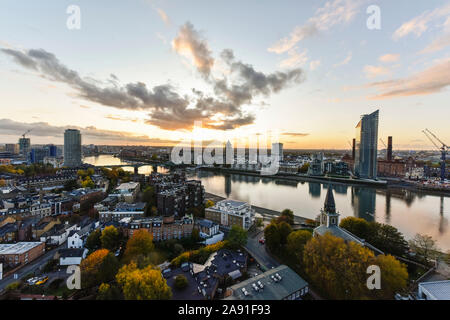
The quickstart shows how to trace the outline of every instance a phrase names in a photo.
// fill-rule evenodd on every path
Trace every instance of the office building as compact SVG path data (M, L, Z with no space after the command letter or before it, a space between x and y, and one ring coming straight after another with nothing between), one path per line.
M81 156L82 158L81 151L81 134L79 130L73 129L67 129L64 134L64 166L71 167L79 167L82 163Z
M36 163L43 163L45 156L46 158L49 154L49 150L45 148L32 148L30 154L30 159L31 163L35 164Z
M356 143L354 171L356 176L368 179L373 179L377 177L377 149L378 133L379 109L371 114L362 116L356 127Z

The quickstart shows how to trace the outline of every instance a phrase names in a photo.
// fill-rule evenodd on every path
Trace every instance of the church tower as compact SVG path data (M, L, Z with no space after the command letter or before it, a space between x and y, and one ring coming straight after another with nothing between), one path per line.
M336 209L335 202L331 186L329 186L325 200L324 207L321 211L321 218L320 223L328 228L334 226L339 226L339 213L336 212Z

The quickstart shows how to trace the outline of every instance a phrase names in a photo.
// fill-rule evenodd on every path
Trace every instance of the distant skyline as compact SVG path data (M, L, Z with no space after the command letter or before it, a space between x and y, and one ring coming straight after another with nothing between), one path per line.
M195 121L202 121L203 127L194 134L204 140L243 141L246 137L270 131L278 132L285 149L347 149L361 115L380 109L379 138L393 137L396 150L435 149L420 130L428 128L449 145L450 141L450 1L366 0L292 1L172 1L132 0L128 1L46 0L35 2L4 0L0 13L0 84L2 91L0 102L0 143L16 143L23 133L32 128L28 136L32 144L63 143L64 129L80 129L84 144L119 145L173 145L190 134ZM81 30L68 30L66 8L76 4L81 10ZM379 6L381 15L381 30L370 30L366 24L369 5Z

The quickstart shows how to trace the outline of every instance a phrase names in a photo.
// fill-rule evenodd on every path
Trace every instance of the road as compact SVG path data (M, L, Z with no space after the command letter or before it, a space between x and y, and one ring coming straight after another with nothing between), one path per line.
M10 284L17 281L22 277L30 273L33 273L41 268L55 255L56 251L62 248L66 247L66 243L63 243L62 245L47 252L43 255L16 271L16 274L18 274L18 278L14 280L14 275L12 274L0 280L0 292Z
M256 235L251 236L249 235L247 243L245 248L250 255L254 257L257 262L266 270L276 267L280 265L275 259L270 256L266 250L265 245L259 243L259 239L263 236L263 231L259 231Z

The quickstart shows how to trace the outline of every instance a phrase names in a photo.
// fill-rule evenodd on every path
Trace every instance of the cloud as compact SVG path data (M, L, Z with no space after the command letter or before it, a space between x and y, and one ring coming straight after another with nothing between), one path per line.
M143 135L137 135L126 132L115 131L99 129L93 126L89 126L84 128L76 126L54 126L44 122L37 122L31 123L19 122L8 119L0 119L0 135L19 136L30 129L32 130L28 135L32 137L49 137L62 139L65 129L80 129L84 142L95 141L103 141L119 143L137 143L141 144L160 143L174 144L178 142L173 140L153 139Z
M419 37L430 28L430 24L443 17L448 17L450 14L450 3L443 6L437 8L432 11L427 10L420 15L404 23L396 30L392 36L394 40L398 40L412 33Z
M172 25L171 24L170 18L168 16L165 11L159 8L156 8L156 10L158 14L164 23L168 26Z
M382 66L378 66L366 65L364 68L364 72L366 73L366 77L369 78L374 78L379 76L386 75L390 74L390 70L387 68Z
M423 54L427 54L436 52L441 50L450 45L450 33L448 33L436 39L430 44L421 51L418 53Z
M287 133L283 133L280 135L288 136L301 137L305 137L310 135L309 133L305 133L291 132L285 132Z
M122 121L126 121L137 122L140 120L137 118L124 117L119 115L107 115L105 118L112 120Z
M321 64L321 61L319 60L313 60L315 61L311 61L310 64L310 69L313 70L317 69Z
M334 68L339 67L345 65L347 65L352 59L352 52L349 52L346 58L342 61L333 65Z
M302 66L307 63L308 59L307 52L307 50L304 50L301 52L298 51L298 48L294 48L288 51L289 58L282 60L280 64L280 67L285 68L290 68L295 67Z
M336 25L349 23L354 18L362 4L366 2L365 0L335 0L326 2L326 4L315 12L314 16L308 19L306 23L295 27L289 36L281 39L275 44L268 48L268 51L280 54L287 52L296 46L297 43L305 39L313 36L317 34L328 30Z
M440 92L450 85L450 59L446 59L423 71L415 74L407 78L387 81L379 82L375 82L368 85L382 92L377 95L369 98L373 100L383 99L396 97L418 95L427 95Z
M380 56L379 59L380 62L389 63L398 61L400 57L400 54L387 54Z
M199 32L195 30L193 25L189 22L186 22L180 29L175 39L173 40L172 45L175 51L180 54L184 55L192 59L194 64L198 70L205 78L209 77L211 70L214 64L214 59L212 58L212 54L205 39L201 36Z
M55 55L42 49L33 49L25 51L13 49L0 49L3 53L12 57L14 61L25 68L35 71L39 76L49 80L66 84L74 90L77 97L106 106L118 109L144 111L148 112L150 119L144 119L145 123L167 130L191 129L195 121L202 121L206 127L219 130L229 130L245 125L252 124L255 120L255 116L244 111L242 106L254 103L253 99L258 96L267 97L304 80L304 72L299 68L293 69L282 72L265 73L255 70L253 66L235 59L232 49L227 49L222 52L221 57L228 69L220 79L216 79L211 73L211 69L214 63L214 59L207 43L194 28L192 24L188 22L182 26L173 42L173 46L177 52L188 52L206 83L211 88L211 93L207 94L194 88L191 93L182 95L170 84L163 84L149 87L144 83L139 81L121 84L118 78L113 74L105 81L83 77L76 71L69 68L58 60Z

